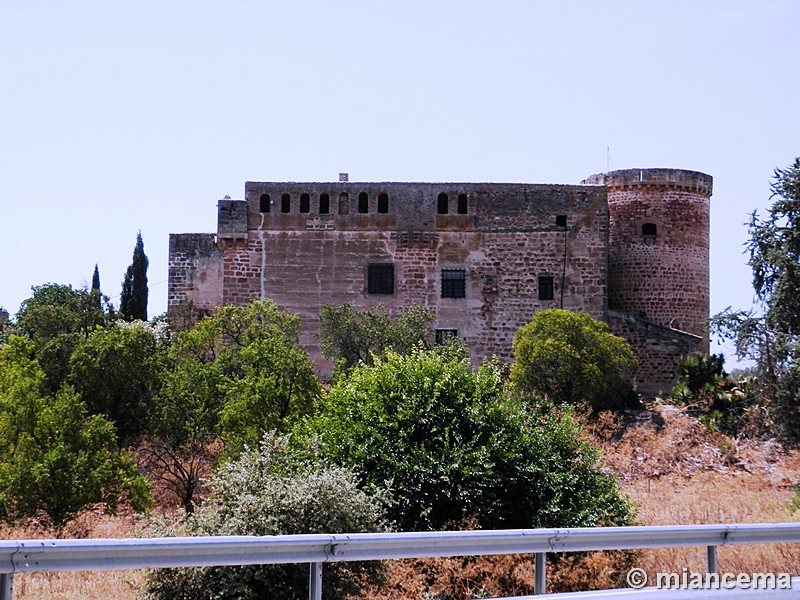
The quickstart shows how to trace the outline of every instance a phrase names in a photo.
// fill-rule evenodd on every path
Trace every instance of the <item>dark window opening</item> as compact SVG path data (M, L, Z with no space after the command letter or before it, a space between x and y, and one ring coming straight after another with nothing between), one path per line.
M376 263L368 264L368 275L367 290L369 294L394 294L394 264Z
M458 195L457 202L457 214L467 214L468 210L468 202L466 194L463 193Z
M310 213L310 196L306 193L302 193L300 197L300 213Z
M565 215L557 215L555 220L556 226L561 227L566 227L567 225L567 216Z
M289 213L291 204L290 201L290 196L287 192L281 196L281 213Z
M339 214L344 215L349 214L349 197L347 193L342 192L339 196Z
M330 214L330 196L326 193L321 193L319 200L319 214Z
M358 196L358 212L363 214L364 213L368 213L368 196L366 192L360 192Z
M554 300L554 278L551 276L538 276L538 296L539 300Z
M461 269L442 269L442 278L441 297L446 298L464 298L466 294L466 279L465 270Z
M656 237L657 233L657 228L656 224L652 223L644 223L641 228L642 236L649 237Z
M437 214L448 214L449 210L449 201L447 193L441 193L438 195L437 210Z
M269 194L262 194L260 197L260 213L269 213L271 209L271 202Z
M387 193L381 193L378 197L378 202L377 213L389 213L389 198Z
M458 330L454 329L435 329L435 345L444 345L449 343L454 340L458 338Z

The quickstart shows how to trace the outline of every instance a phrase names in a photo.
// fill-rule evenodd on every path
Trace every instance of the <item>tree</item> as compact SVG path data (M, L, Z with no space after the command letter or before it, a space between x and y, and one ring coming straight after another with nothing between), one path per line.
M325 304L320 313L320 332L319 336L322 354L339 362L341 368L347 371L361 362L371 365L373 356L382 356L390 348L402 354L407 354L417 345L427 346L432 336L431 324L435 317L432 311L420 306L412 306L394 319L390 318L383 305L360 311L345 303L336 307Z
M142 322L130 323L120 321L111 326L93 331L90 335L78 342L70 358L68 381L80 394L91 414L101 414L114 423L121 441L128 444L148 429L154 407L154 399L159 391L163 372L166 367L164 356L166 341L161 327Z
M100 279L99 270L97 264L95 264L92 280L90 291L96 301L99 309L102 305L102 295L100 287Z
M52 398L41 395L45 376L33 356L34 347L31 341L12 335L8 344L0 350L0 516L11 520L44 512L58 529L89 505L102 502L108 512L113 512L121 500L127 500L135 510L143 510L151 503L146 482L138 473L136 465L130 455L118 449L113 425L100 416L90 416L79 397L71 387L65 386Z
M120 301L120 315L126 320L130 321L135 319L147 321L148 288L147 271L149 262L145 252L141 232L138 232L131 265L127 269L123 283Z
M511 368L510 379L519 390L542 395L557 403L577 404L586 401L596 410L618 409L635 405L638 401L631 385L637 368L637 362L630 347L625 340L610 333L608 326L591 318L588 314L558 309L551 309L537 312L531 321L519 330L514 339L514 363Z
M321 412L303 424L302 432L318 442L324 456L361 474L362 486L391 486L394 498L388 514L401 530L436 530L474 517L481 528L512 528L609 525L629 522L630 508L613 479L599 471L596 451L580 438L580 429L568 410L533 415L523 399L504 396L500 367L492 362L472 372L463 348L447 346L430 350L416 349L404 356L390 350L371 365L361 363L346 377L338 381L324 400Z
M275 535L317 533L379 532L389 529L382 513L387 500L385 493L365 491L359 488L356 475L350 471L330 464L320 457L313 446L291 448L289 438L268 434L257 449L245 451L238 459L225 465L214 475L212 495L186 526L190 535ZM161 569L150 573L145 596L153 600L202 599L242 600L307 598L308 566L304 564L254 565L197 569ZM368 563L344 562L326 564L323 582L323 599L353 597L366 582L378 583L382 574L382 565L373 561Z

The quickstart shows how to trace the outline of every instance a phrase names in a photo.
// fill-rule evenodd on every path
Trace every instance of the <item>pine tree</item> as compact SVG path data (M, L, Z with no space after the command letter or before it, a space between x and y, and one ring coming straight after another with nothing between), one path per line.
M123 283L120 301L120 314L126 320L130 321L138 319L147 321L148 284L147 279L147 270L149 262L145 254L141 233L139 231L133 254L133 262L127 269Z

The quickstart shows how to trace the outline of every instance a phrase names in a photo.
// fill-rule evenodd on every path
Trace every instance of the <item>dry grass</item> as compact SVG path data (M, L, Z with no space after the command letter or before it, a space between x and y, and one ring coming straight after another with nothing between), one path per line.
M620 418L606 413L586 427L590 439L603 450L606 469L615 473L638 508L638 523L654 525L677 524L780 522L800 521L800 515L788 512L800 466L800 453L784 451L773 443L738 442L706 430L704 426L675 408L657 407L624 424ZM383 588L368 590L362 597L377 600L459 599L531 593L533 584L533 558L529 556L495 556L396 561L389 562L389 580ZM548 592L621 585L626 569L635 564L654 576L656 572L704 571L706 555L705 548L646 549L635 554L595 553L562 559L558 565L548 567ZM15 575L15 599L135 600L146 575L142 570ZM800 547L796 545L721 546L717 553L721 572L781 572L800 573ZM61 537L124 537L147 534L149 522L127 515L108 517L91 511L71 524ZM22 527L0 528L0 539L53 538L55 533L34 523Z

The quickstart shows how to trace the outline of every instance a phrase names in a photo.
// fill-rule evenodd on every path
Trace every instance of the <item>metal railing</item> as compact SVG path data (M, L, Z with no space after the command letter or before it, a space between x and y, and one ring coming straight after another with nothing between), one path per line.
M800 523L776 524L737 524L517 530L288 535L255 537L247 536L194 537L137 539L73 539L0 541L0 600L12 600L13 573L57 571L187 567L259 564L310 563L309 596L310 600L320 600L323 564L331 562L498 554L535 554L535 594L545 593L546 583L545 560L547 552L591 551L686 546L706 546L708 550L708 572L717 572L717 547L735 544L800 542Z

